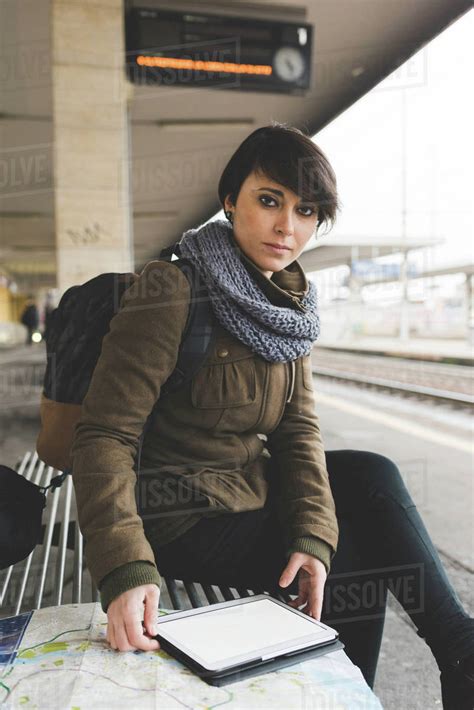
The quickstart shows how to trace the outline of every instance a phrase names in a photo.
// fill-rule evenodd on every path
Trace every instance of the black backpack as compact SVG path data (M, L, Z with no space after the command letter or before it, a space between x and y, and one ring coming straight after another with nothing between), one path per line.
M110 321L118 310L123 293L134 283L138 276L132 273L106 273L98 276L81 285L71 287L63 295L58 306L51 314L46 340L47 352L47 363L40 406L41 426L37 441L37 449L40 459L47 464L67 473L71 467L70 450L76 425L80 417L82 402L87 392L93 372L101 351L102 341L109 328ZM191 287L191 299L188 317L179 351L176 368L162 388L160 396L165 396L193 377L207 356L213 339L213 319L206 287L200 280L193 263L185 259L179 258L173 262L187 277ZM160 259L170 261L173 254L180 255L176 244L160 252ZM140 460L143 438L153 419L153 409L146 423L139 442L138 467Z

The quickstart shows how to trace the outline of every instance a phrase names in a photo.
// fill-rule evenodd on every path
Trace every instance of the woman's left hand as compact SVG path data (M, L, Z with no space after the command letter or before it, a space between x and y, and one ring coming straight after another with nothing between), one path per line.
M294 579L298 571L300 571L298 582L299 595L296 599L288 602L288 605L297 608L304 604L303 612L319 621L320 619L323 601L324 587L327 576L326 569L323 563L318 559L306 553L294 552L289 559L287 565L283 571L279 581L280 587L287 587Z

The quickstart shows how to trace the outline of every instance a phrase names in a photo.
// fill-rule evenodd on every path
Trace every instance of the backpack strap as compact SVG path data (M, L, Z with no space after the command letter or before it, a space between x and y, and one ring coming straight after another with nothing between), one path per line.
M45 494L49 489L53 488L53 489L57 488L61 486L68 475L72 473L71 469L65 469L62 473L52 478L48 486L39 486L40 490Z
M163 396L177 389L184 383L191 380L204 362L213 344L215 335L214 318L207 289L200 279L199 275L193 263L183 258L172 262L179 268L189 281L191 290L190 305L176 364L175 369L162 388Z
M175 369L161 389L160 398L174 391L193 378L205 360L215 341L214 317L207 288L200 278L198 271L192 262L180 256L178 243L164 249L160 254L160 259L171 262L181 270L187 278L190 284L191 296L187 320L183 334ZM139 477L142 447L145 435L153 423L155 406L148 416L138 443L137 475ZM178 259L172 260L172 255L176 255Z
M159 257L160 260L172 262L172 256L174 255L178 258L180 258L181 254L179 247L179 242L177 242L161 250Z

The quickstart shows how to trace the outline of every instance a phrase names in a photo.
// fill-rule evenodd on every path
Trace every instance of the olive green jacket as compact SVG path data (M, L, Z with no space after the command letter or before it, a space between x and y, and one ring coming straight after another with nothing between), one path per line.
M150 261L132 287L126 291L105 338L75 432L72 449L72 470L80 526L85 540L85 557L93 579L100 591L104 612L112 599L132 587L161 582L153 547L172 541L205 516L263 508L270 485L276 493L277 511L287 540L287 555L296 550L314 555L328 567L337 547L338 527L326 467L325 457L314 400L310 355L285 363L268 363L216 322L215 340L208 357L193 379L175 392L160 398L160 388L174 369L189 308L190 288L187 278L172 262ZM309 285L297 260L268 279L242 254L244 264L274 305L301 308L300 300ZM157 401L155 421L145 437L138 484L136 477L137 442L149 413Z

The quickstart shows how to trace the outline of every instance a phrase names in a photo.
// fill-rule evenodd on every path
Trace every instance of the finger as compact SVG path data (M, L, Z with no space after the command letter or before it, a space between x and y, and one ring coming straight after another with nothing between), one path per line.
M157 640L145 636L143 630L142 622L139 616L129 616L124 618L125 625L125 629L127 636L127 640L130 646L132 646L134 650L137 649L145 651L153 651L159 649L159 644Z
M154 588L147 592L145 597L144 624L146 630L150 636L155 636L158 632L158 614L160 591L157 585L153 585Z
M125 625L124 620L121 619L119 623L115 626L114 632L115 630L116 648L117 650L123 652L137 650L130 644L129 640Z
M282 573L279 582L279 586L286 587L292 583L297 573L300 568L302 563L297 561L292 555L289 561Z
M314 618L319 621L321 617L323 601L324 592L324 588L319 584L310 591L309 600L308 606L310 615Z
M112 649L116 650L116 645L114 629L112 621L109 621L107 627L108 640L110 645Z
M115 650L117 650L117 642L116 638L114 625L112 623L111 628L111 647Z
M322 600L320 601L319 599L311 605L311 607L308 612L309 615L316 620L319 621L321 620L322 606Z

